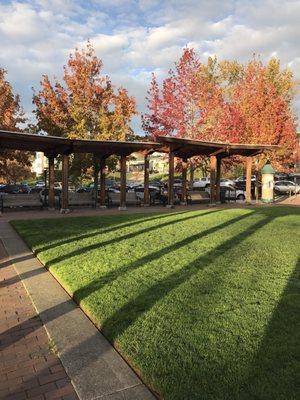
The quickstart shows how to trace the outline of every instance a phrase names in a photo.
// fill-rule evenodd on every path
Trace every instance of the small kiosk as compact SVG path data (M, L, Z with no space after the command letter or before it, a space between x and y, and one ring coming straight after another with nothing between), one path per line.
M273 202L274 200L274 174L275 172L269 160L262 169L261 171L262 177L262 202L269 203Z

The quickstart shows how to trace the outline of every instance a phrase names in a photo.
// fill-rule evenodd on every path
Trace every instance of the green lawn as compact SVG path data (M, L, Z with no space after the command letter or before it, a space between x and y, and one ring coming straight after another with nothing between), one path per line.
M144 381L164 399L176 400L207 399L262 399L279 400L300 399L300 209L289 207L267 207L258 209L215 209L167 214L125 215L12 222L14 226L42 261L82 306L109 339L142 377Z

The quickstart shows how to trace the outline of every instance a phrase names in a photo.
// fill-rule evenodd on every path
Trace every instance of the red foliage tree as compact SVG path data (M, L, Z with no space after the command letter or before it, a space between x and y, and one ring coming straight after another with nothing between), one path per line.
M147 134L154 138L159 135L166 135L212 141L233 142L231 143L276 144L282 147L273 157L273 161L288 164L295 145L296 120L293 114L291 105L293 97L294 81L290 70L281 70L279 61L273 59L265 66L255 58L245 65L229 61L218 63L216 59L209 58L207 64L202 64L193 49L185 49L174 70L170 70L166 79L164 79L160 88L154 74L148 95L148 111L143 117L143 126Z

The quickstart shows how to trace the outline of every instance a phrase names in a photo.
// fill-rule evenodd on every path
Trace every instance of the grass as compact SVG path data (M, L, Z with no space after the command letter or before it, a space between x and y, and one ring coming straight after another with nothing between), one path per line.
M300 225L300 210L294 207L274 207L256 209L206 210L168 214L126 215L74 218L56 220L14 221L13 225L42 261L82 306L148 385L163 398L173 400L214 399L258 399L295 400L300 398L300 265L299 261Z

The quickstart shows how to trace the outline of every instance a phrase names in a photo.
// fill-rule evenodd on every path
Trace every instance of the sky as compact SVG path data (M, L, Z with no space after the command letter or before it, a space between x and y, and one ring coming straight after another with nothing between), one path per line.
M245 63L255 52L264 62L273 56L280 58L282 65L290 67L294 73L296 78L300 80L300 0L222 0L94 0L0 0L0 67L5 68L15 92L20 94L23 107L29 119L32 111L32 87L38 89L42 74L60 78L69 55L74 49L83 47L88 39L93 44L97 54L103 61L105 74L109 74L114 85L126 87L130 94L136 97L139 112L144 112L146 105L145 99L152 72L156 73L159 78L163 78L167 72L179 58L184 47L193 47L205 63L208 56L216 55L220 59L235 59ZM136 117L133 122L133 127L137 135L142 133L140 117ZM294 103L295 112L300 116L300 98L298 95Z

